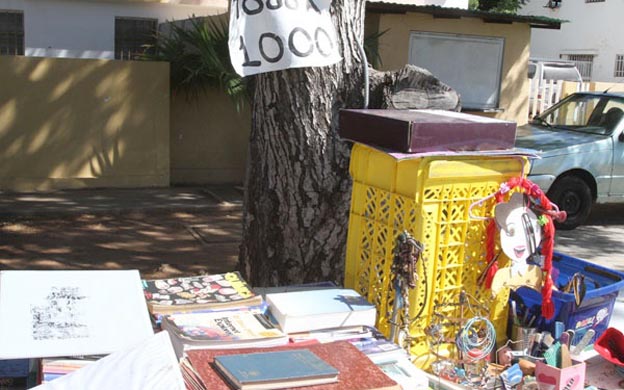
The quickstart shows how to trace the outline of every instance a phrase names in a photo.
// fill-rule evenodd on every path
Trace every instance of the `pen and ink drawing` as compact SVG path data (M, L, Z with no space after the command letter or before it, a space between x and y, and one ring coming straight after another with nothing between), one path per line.
M89 329L86 322L86 305L88 300L86 295L82 294L79 287L51 287L47 295L42 297L42 301L37 304L31 305L30 311L32 318L32 338L35 340L60 340L85 338L89 337Z

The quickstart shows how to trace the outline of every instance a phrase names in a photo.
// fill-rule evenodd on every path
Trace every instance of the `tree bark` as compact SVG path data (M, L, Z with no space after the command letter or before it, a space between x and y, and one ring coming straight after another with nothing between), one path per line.
M438 109L460 111L460 95L449 86L443 83L427 70L413 65L406 65L397 71L380 72L373 69L370 70L370 108L397 109Z
M362 108L363 65L358 46L363 40L364 0L333 0L331 9L343 60L337 64L329 67L296 69L267 73L256 76L246 185L243 233L240 255L240 269L253 286L270 286L326 280L342 283L351 182L348 172L350 144L340 139L337 133L339 108Z
M331 67L297 69L261 74L254 79L253 113L244 204L243 233L240 255L240 271L253 286L274 286L326 280L342 284L351 193L351 181L348 171L351 144L339 138L337 132L339 108L363 108L364 65L358 45L363 41L364 0L334 0L331 13L337 29L343 61ZM422 108L460 110L459 95L424 69L409 65L397 71L379 72L370 69L370 108Z

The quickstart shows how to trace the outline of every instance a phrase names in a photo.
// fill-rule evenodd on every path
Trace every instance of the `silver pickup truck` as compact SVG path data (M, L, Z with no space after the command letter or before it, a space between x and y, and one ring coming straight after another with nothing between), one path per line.
M556 224L559 229L572 229L583 223L588 216L594 203L624 202L624 93L594 92L583 92L570 95L535 118L527 125L518 128L516 139L516 147L534 149L539 157L531 161L530 180L539 185L551 201L567 212L568 216L566 222Z

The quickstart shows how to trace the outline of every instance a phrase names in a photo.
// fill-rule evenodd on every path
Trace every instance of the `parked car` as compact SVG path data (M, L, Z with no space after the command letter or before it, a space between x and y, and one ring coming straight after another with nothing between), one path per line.
M532 159L529 179L538 185L547 195L549 199L568 214L567 221L556 224L559 229L572 229L583 223L589 215L594 202L601 203L624 202L624 93L592 92L584 92L570 95L533 119L529 124L518 128L515 146L535 150L540 158Z

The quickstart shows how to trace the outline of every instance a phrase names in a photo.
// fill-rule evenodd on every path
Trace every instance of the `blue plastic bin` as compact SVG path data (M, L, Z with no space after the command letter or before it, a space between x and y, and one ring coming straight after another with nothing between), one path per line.
M576 332L571 344L576 344L590 328L597 332L591 342L592 344L608 327L615 301L620 290L624 288L624 273L610 269L576 258L555 252L553 256L553 268L558 270L559 274L554 284L559 288L568 283L576 272L581 272L585 277L586 293L583 300L579 306L576 305L574 294L553 290L553 301L555 305L555 313L553 319L548 321L539 316L534 326L540 331L548 331L554 334L554 321L563 321L566 330L572 329ZM521 287L511 296L519 297L523 304L535 312L540 310L542 298L541 293L531 288Z

